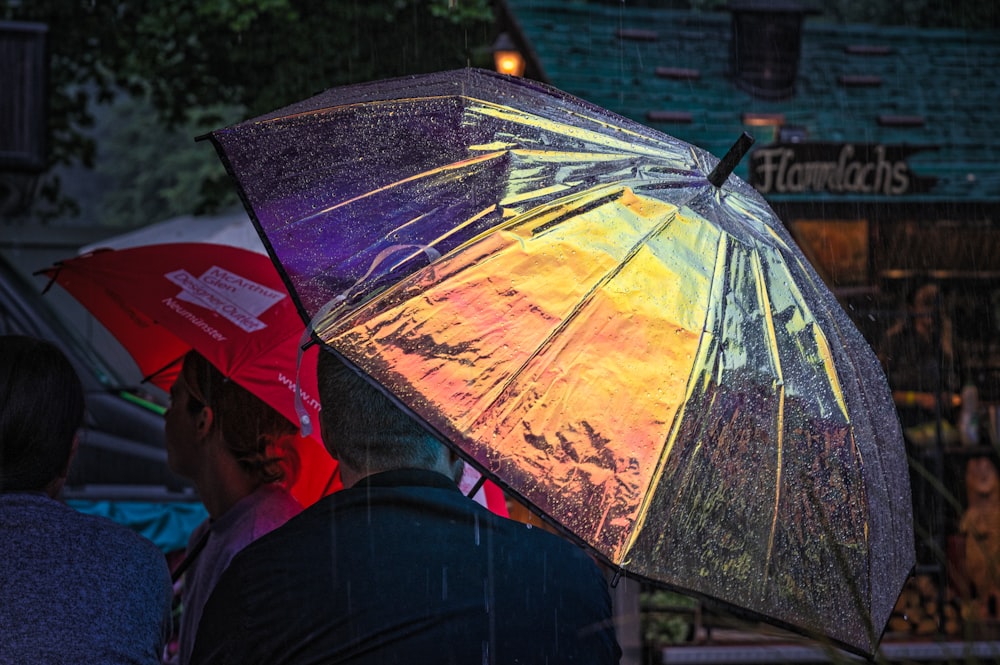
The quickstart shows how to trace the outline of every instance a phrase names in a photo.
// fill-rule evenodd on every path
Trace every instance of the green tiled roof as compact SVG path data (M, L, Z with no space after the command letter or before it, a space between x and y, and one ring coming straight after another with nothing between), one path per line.
M729 12L697 12L567 0L505 0L513 33L523 41L542 79L556 87L706 149L721 157L744 129L756 136L757 147L776 140L774 128L744 126L743 114L782 114L785 125L804 128L808 142L888 144L926 148L908 158L914 173L938 178L932 190L909 200L1000 201L1000 32L902 28L865 25L833 25L808 15L804 21L801 57L795 95L782 101L762 100L736 87L730 74L731 18ZM892 127L879 121L880 116L922 117L922 124ZM671 76L657 75L657 68L684 70ZM735 171L746 179L747 159ZM618 36L621 30L639 32L632 38ZM650 112L660 112L668 121L653 120Z

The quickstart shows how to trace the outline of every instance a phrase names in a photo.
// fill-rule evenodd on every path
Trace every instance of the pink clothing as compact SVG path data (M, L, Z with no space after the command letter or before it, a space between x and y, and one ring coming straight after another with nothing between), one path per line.
M188 548L190 552L208 531L208 538L202 550L185 573L182 592L183 609L179 637L179 664L184 665L189 661L203 608L218 580L234 556L250 543L283 524L302 510L302 506L288 491L276 484L266 484L241 500L217 520L207 520L197 527L189 539Z

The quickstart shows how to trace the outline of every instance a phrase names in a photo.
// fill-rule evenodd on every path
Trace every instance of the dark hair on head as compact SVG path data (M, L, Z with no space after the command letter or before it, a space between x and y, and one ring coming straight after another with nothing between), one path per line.
M221 432L227 448L240 465L260 482L269 483L283 479L282 457L278 452L287 444L283 440L297 432L295 425L252 393L227 378L201 354L191 350L184 358L181 374L189 389L188 409L193 415L208 405L214 414L212 428Z
M47 341L19 335L0 336L0 491L41 491L67 471L74 438L84 419L84 395L81 382L71 363L59 348Z
M371 473L401 468L431 468L438 458L442 444L387 396L334 354L322 348L318 355L317 372L319 394L322 407L320 414L324 429L324 435L332 439L328 444L342 461L353 468Z

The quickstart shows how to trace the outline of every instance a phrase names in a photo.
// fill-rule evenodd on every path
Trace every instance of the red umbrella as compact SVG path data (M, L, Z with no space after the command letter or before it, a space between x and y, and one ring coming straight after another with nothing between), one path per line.
M64 260L41 272L65 289L95 316L132 356L147 381L168 391L176 377L184 354L193 349L202 354L223 373L302 427L304 435L317 424L319 407L315 368L317 347L310 348L300 356L300 342L305 327L287 290L268 256L237 247L204 243L172 243L99 251ZM299 437L291 491L305 506L341 486L337 465L316 437Z

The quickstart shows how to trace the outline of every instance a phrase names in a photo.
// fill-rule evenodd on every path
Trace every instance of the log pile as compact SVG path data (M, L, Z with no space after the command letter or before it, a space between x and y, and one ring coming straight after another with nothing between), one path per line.
M959 599L950 591L946 591L943 599L934 578L928 575L915 575L907 581L890 618L887 630L892 637L924 637L928 638L941 634L957 638L962 632L962 614Z

